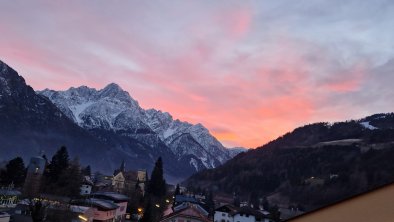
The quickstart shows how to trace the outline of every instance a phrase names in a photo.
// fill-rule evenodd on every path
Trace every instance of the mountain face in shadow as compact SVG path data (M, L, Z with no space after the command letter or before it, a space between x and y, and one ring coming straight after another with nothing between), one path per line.
M243 200L249 201L251 194L260 198L267 198L270 203L286 208L297 206L308 211L383 185L394 182L394 165L392 161L394 157L394 113L377 114L355 121L338 122L333 124L323 123L310 124L296 129L261 147L238 155L223 165L215 169L201 171L191 177L183 183L194 189L210 189L230 195L236 194Z

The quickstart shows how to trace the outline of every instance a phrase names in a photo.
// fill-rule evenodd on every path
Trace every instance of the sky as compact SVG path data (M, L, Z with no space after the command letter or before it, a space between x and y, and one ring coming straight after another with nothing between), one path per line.
M314 122L329 122L361 118L370 114L394 111L394 1L311 0L287 1L210 0L160 1L76 1L38 1L0 0L0 59L18 71L35 90L48 89L62 90L81 85L99 88L113 82L117 83L145 108L154 108L168 112L175 118L193 123L202 123L220 141L227 147L241 146L249 148L258 147L297 127Z

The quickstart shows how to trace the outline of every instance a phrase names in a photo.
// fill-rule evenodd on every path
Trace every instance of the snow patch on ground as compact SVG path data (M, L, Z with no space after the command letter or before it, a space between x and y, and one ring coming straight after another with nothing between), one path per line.
M372 130L378 129L378 128L371 125L370 124L370 123L366 121L367 122L361 122L360 124L365 128Z

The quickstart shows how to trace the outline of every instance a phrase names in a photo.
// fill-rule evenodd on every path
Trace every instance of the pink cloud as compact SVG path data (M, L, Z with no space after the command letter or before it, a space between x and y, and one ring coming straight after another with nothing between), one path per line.
M293 34L289 26L271 27L269 34L258 26L262 24L254 9L249 3L242 6L232 5L209 8L199 8L198 4L184 8L179 6L164 13L159 6L153 5L134 7L113 5L105 7L78 4L61 7L52 6L46 9L38 9L26 12L29 16L45 15L28 23L17 16L7 20L0 16L0 58L13 66L26 78L28 83L37 89L49 88L62 89L83 84L93 87L101 87L110 82L117 82L146 108L156 108L170 113L176 118L194 123L202 122L221 141L228 146L257 147L303 124L313 121L339 120L346 115L333 105L348 109L350 105L339 103L336 96L359 91L363 88L370 64L365 62L343 66L338 62L337 55L324 46L301 39ZM352 109L350 113L357 113Z

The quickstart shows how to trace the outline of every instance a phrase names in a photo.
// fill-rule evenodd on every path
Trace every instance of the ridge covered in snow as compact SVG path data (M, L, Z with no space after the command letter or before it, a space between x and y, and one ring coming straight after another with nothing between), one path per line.
M139 130L151 131L155 133L159 139L167 145L173 153L181 161L187 161L197 171L207 168L213 168L222 164L235 155L234 152L226 148L214 137L209 132L202 124L192 124L175 119L168 113L153 109L144 110L139 105L130 95L115 83L111 83L102 89L98 90L84 86L76 88L73 87L64 91L56 91L47 89L37 92L48 98L68 117L81 127L88 129L102 129L115 132L123 132L126 130L131 130L136 133ZM139 135L132 135L133 138L140 140L147 140Z

